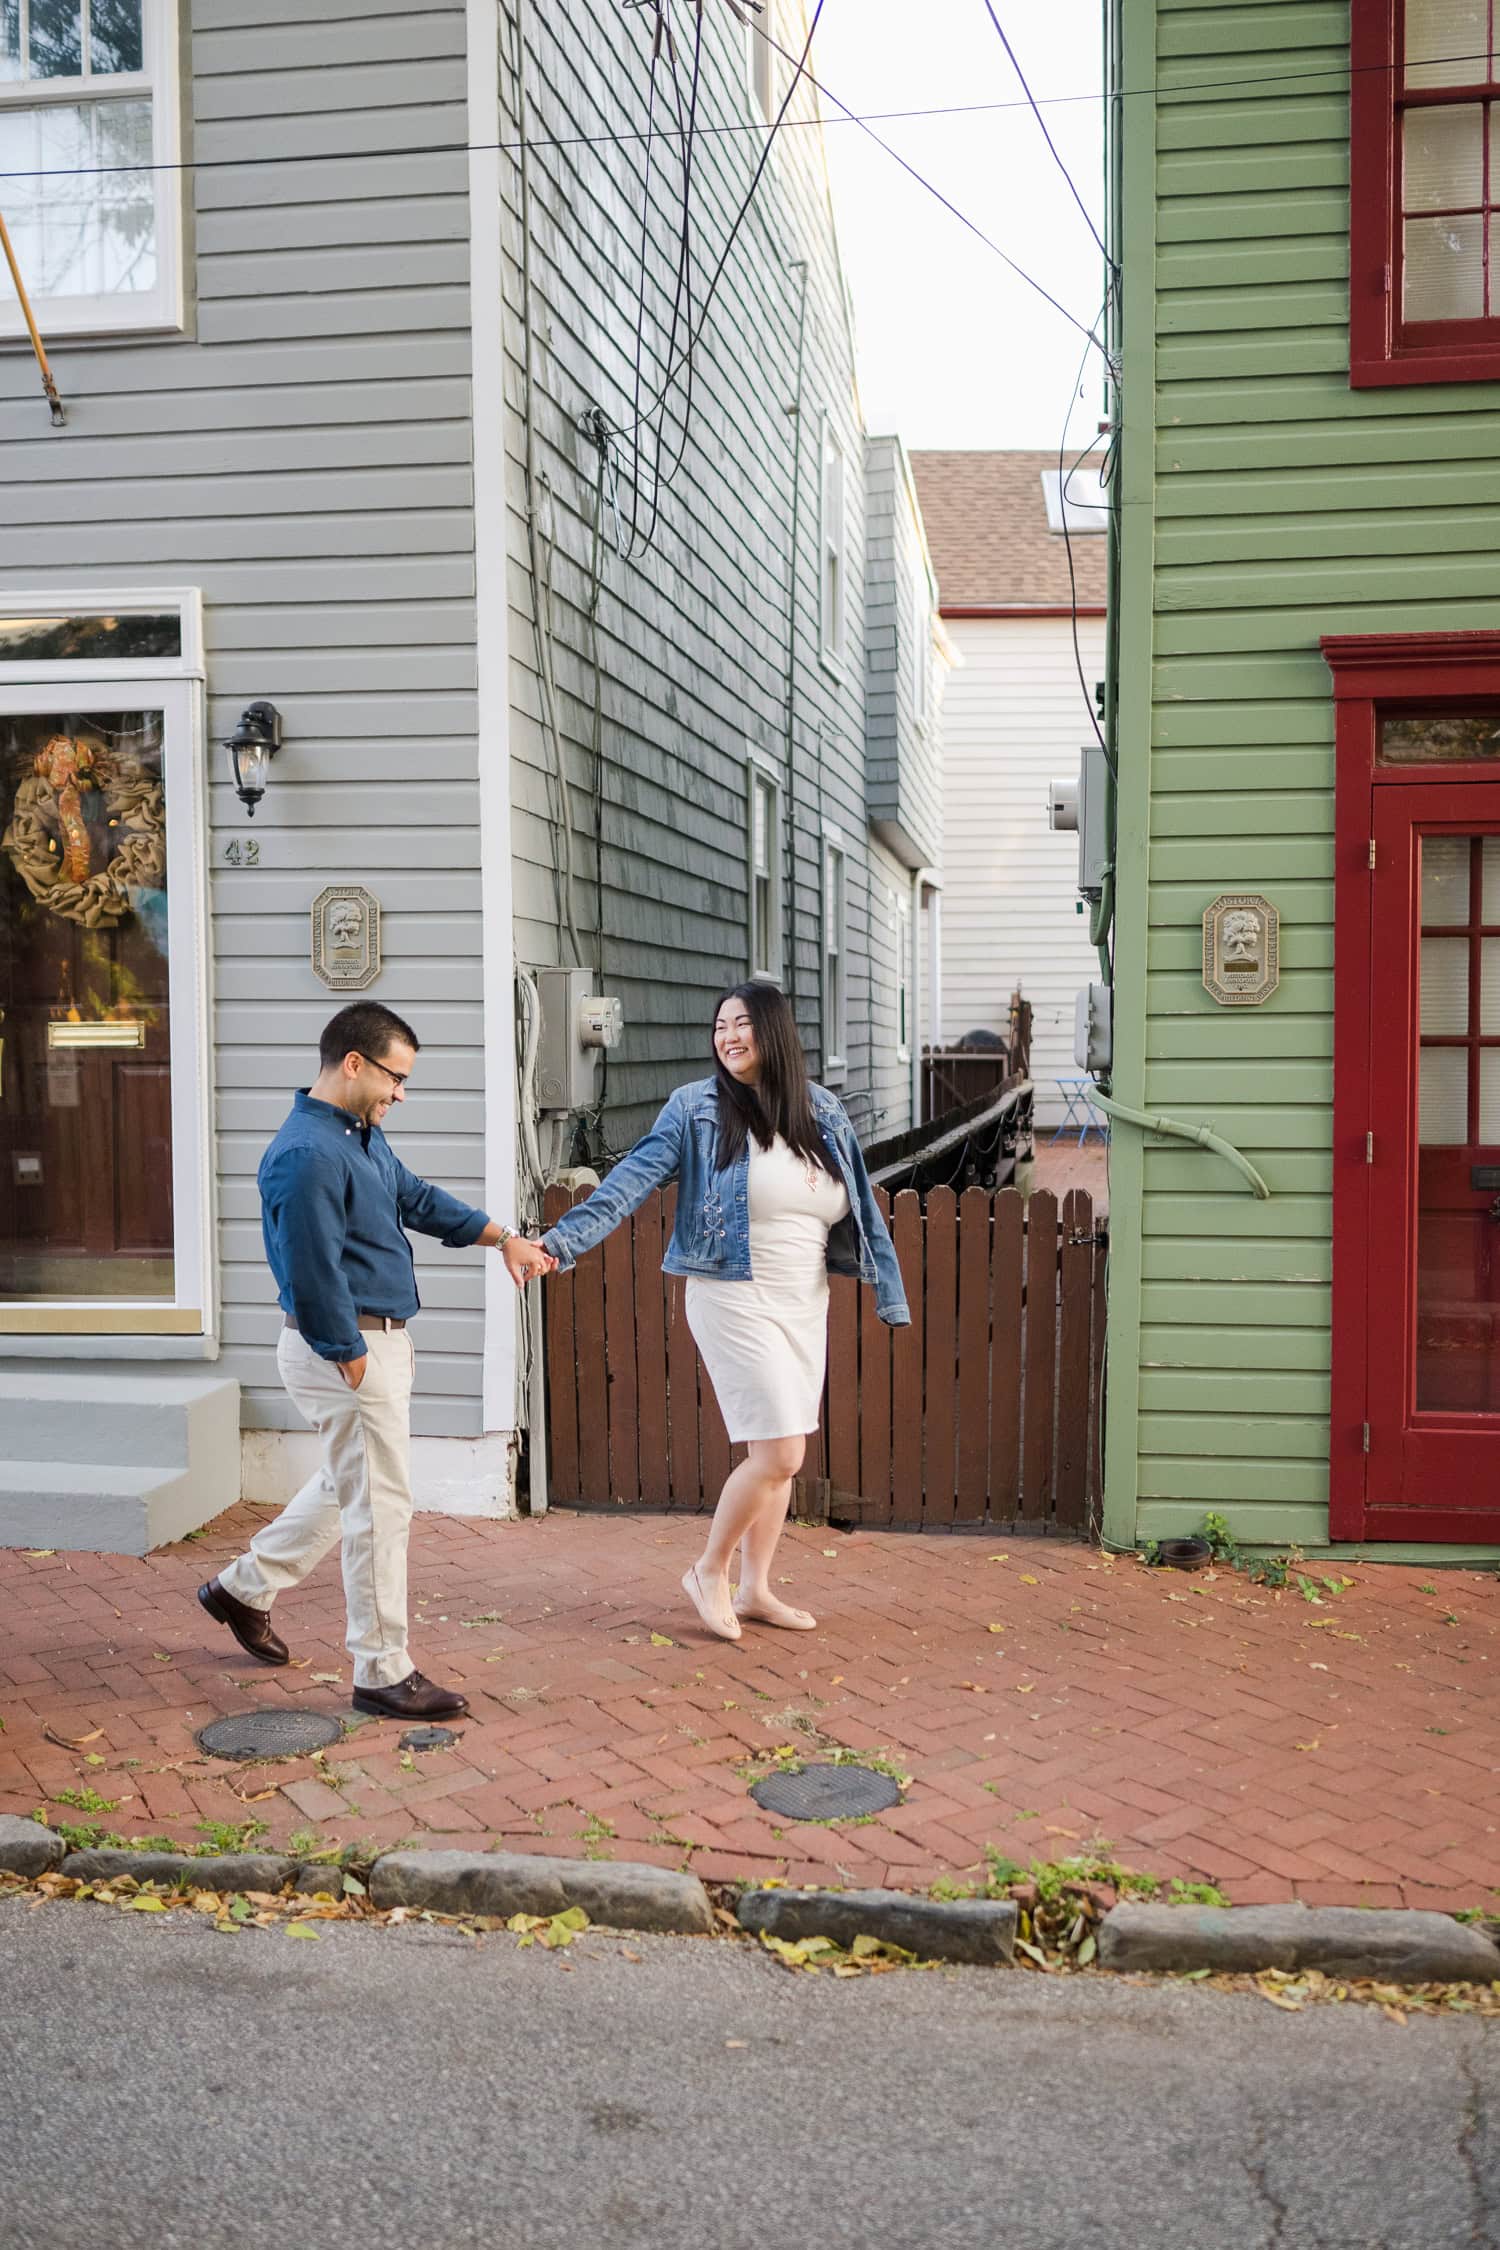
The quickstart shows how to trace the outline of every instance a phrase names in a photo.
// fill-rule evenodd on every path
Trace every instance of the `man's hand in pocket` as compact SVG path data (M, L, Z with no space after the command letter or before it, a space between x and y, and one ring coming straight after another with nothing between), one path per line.
M368 1354L355 1360L338 1363L340 1374L351 1389L358 1390L364 1380L368 1365Z

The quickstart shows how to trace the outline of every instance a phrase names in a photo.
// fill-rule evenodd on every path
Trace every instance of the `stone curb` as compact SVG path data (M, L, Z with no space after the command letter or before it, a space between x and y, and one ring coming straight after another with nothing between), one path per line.
M224 1892L277 1892L289 1883L296 1894L311 1895L322 1889L338 1897L342 1890L342 1869L336 1865L318 1864L287 1856L259 1853L240 1853L206 1856L100 1847L69 1854L61 1863L61 1873L83 1882L99 1882L129 1876L141 1883L176 1883L187 1880L194 1888Z
M376 1860L368 1885L372 1902L379 1909L403 1906L456 1915L479 1914L508 1917L516 1912L550 1916L576 1905L602 1926L679 1934L710 1934L716 1926L708 1894L698 1878L649 1865L603 1861L593 1862L531 1855L440 1851L393 1851Z
M738 1921L748 1932L795 1940L819 1934L847 1948L857 1936L869 1936L904 1948L922 1958L1005 1966L1013 1961L1019 1911L1015 1902L973 1900L942 1902L890 1890L823 1892L753 1889L742 1894L737 1905Z
M0 1869L29 1879L61 1867L67 1849L65 1840L37 1822L21 1815L0 1815Z
M1099 1964L1110 1971L1180 1971L1204 1968L1224 1972L1315 1969L1340 1978L1376 1978L1395 1983L1492 1982L1500 1978L1500 1948L1479 1930L1433 1910L1312 1907L1300 1904L1231 1908L1121 1903L1105 1916L1099 1931Z

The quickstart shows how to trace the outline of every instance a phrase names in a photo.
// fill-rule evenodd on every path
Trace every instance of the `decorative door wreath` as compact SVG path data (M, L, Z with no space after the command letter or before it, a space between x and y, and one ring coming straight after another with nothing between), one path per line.
M85 740L60 734L50 737L33 759L33 770L19 783L9 823L0 842L33 897L55 914L91 929L118 925L132 912L131 890L163 890L165 883L164 791L160 780L149 777L137 764ZM94 869L95 841L84 815L84 796L98 791L115 848L106 865Z

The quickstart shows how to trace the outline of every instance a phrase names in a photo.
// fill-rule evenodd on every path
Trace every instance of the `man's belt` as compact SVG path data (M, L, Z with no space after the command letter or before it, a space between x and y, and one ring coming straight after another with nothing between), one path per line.
M356 1325L362 1332L377 1333L405 1330L407 1324L405 1319L364 1312L357 1314ZM285 1326L289 1329L300 1333L299 1323L289 1315L285 1315Z

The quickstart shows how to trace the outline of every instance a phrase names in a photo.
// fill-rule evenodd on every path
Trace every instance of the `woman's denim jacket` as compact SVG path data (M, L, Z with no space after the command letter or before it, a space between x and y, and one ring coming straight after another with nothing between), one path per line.
M583 1203L575 1207L542 1237L543 1246L565 1272L644 1202L650 1193L676 1178L679 1189L672 1240L662 1265L666 1274L734 1280L751 1278L748 1200L749 1145L734 1165L722 1170L717 1165L718 1109L716 1080L709 1078L682 1087L672 1094L652 1127ZM874 1196L854 1130L840 1102L823 1088L813 1084L810 1097L823 1139L836 1162L849 1198L850 1213L831 1228L828 1241L828 1270L875 1286L878 1318L890 1326L907 1325L910 1317L893 1243Z

